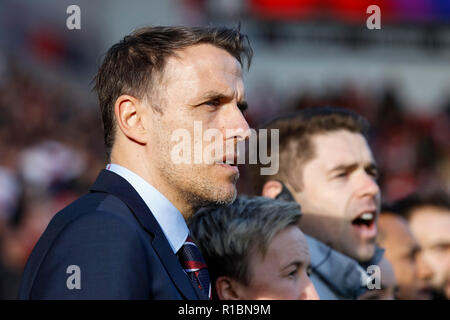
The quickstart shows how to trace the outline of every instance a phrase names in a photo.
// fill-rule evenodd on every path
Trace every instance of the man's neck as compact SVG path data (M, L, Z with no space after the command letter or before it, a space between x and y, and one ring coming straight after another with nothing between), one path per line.
M194 212L195 208L182 197L180 192L169 185L166 180L161 177L160 176L155 168L146 166L145 162L136 160L134 161L125 161L127 160L113 155L112 153L110 162L124 167L138 175L148 183L152 185L155 188L171 202L182 214L185 219L189 218Z

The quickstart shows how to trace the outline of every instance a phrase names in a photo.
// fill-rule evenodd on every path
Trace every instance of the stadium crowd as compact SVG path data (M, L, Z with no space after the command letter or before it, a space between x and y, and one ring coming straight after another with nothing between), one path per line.
M332 106L349 109L365 117L370 124L368 139L378 166L378 182L384 204L380 220L378 245L385 248L386 270L394 270L395 289L387 298L410 299L450 298L450 245L448 228L443 228L450 219L448 192L450 183L450 102L437 108L439 113L427 115L413 113L400 101L395 86L388 86L380 93L364 91L352 82L340 88L317 95L300 90L299 95L291 105L283 109L283 113L298 112L316 106ZM31 251L54 214L86 192L99 172L106 164L99 113L96 105L80 105L82 100L64 86L64 78L57 84L43 81L18 62L4 58L0 81L0 246L0 299L13 299L17 297L21 275ZM277 116L276 108L272 108L272 114L265 111L264 101L277 101L272 97L265 97L265 92L258 92L258 102L253 105L251 99L247 119L251 127L258 127ZM253 189L254 183L249 168L242 166L238 188L238 195L265 195ZM323 296L333 298L339 297L357 298L355 291L347 294L343 291ZM236 298L235 293L223 285L220 297ZM318 297L314 289L302 297ZM307 236L310 252L316 244ZM438 239L429 239L430 233L443 235ZM325 243L334 244L324 234ZM305 233L318 231L305 228ZM251 205L265 207L265 203ZM249 200L243 196L241 203ZM321 239L321 235L315 234L315 238Z

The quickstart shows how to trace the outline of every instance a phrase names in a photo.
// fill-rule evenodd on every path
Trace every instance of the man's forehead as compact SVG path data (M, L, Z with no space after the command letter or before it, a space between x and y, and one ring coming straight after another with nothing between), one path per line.
M438 211L433 211L437 209L429 207L431 208L425 208L422 210L419 208L412 212L410 223L412 229L417 237L422 241L426 241L428 246L432 243L441 242L445 242L444 239L448 242L450 242L450 233L447 231L450 230L450 212Z
M238 60L225 50L210 44L197 44L186 48L175 51L175 54L167 59L167 67L174 69L171 71L178 71L185 74L190 69L198 73L212 73L215 71L220 70L235 76L236 77L242 77L242 69Z
M408 222L404 218L400 217L393 213L385 213L380 216L379 221L379 227L384 230L384 232L389 239L394 243L401 244L405 247L414 247L417 243L409 227Z
M433 205L426 205L415 208L411 211L411 215L412 219L431 220L440 220L441 222L445 221L449 221L450 223L450 210L445 208L443 208Z
M305 237L303 236L302 240L300 241L299 241L301 248L301 253L303 257L303 259L306 259L309 263L310 261L310 254L308 245Z
M289 247L291 254L287 255L283 254L279 257L279 261L272 261L277 263L286 264L293 260L297 260L303 263L305 262L309 262L310 256L308 245L305 237L301 230L296 226L290 226L283 231L283 237L285 241L281 243L287 248ZM282 252L277 250L282 249L277 246L277 247L273 248L277 251L278 254Z
M374 163L374 160L372 152L366 140L363 135L359 133L355 133L345 130L339 130L330 132L317 134L313 135L311 140L315 151L315 157L319 162L323 162L327 169L331 169L337 165L342 165L358 163L367 164Z
M241 67L238 61L227 52L225 50L209 45L202 44L186 48L177 52L176 56L170 57L167 61L163 76L163 82L173 84L175 87L181 85L185 88L189 87L188 94L193 97L211 96L215 93L225 96L245 96L245 91L242 76Z

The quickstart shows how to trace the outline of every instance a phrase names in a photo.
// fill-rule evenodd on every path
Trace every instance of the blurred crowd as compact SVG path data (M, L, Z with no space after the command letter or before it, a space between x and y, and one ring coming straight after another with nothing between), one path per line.
M0 298L15 298L17 294L19 278L31 250L54 214L87 190L103 164L104 151L102 141L102 132L99 115L95 106L82 105L83 99L73 94L63 81L58 83L43 80L29 69L11 59L0 59L1 70L0 85L0 218Z
M399 94L400 88L394 83L387 83L379 90L369 90L360 88L357 83L344 83L333 89L325 88L319 93L302 88L298 88L300 93L289 102L283 113L289 113L302 110L309 107L326 106L344 107L364 116L369 121L371 128L370 143L380 171L379 183L382 191L384 201L393 201L401 198L417 190L434 190L441 189L450 190L450 123L450 98L443 92L444 102L435 109L440 111L436 113L412 112L402 101ZM252 127L257 127L270 119L280 115L277 97L260 95L256 101L256 105L252 104L247 118ZM252 187L244 181L240 181L242 190L247 193L251 193Z
M0 58L0 274L0 298L12 299L16 297L21 274L30 252L54 214L86 191L106 162L99 113L96 104L87 105L65 85L63 76L58 82L43 81L39 74L32 73L27 67L12 59ZM414 192L438 190L450 190L450 100L438 108L439 112L434 114L414 114L399 100L396 86L386 86L382 93L362 90L356 84L350 83L333 90L327 90L320 94L312 93L299 89L299 95L283 112L297 111L316 106L334 106L352 109L367 118L371 125L370 140L380 171L380 184L384 202L396 201ZM257 127L277 113L276 97L265 96L265 92L258 92L258 99L253 105L251 99L248 120L252 127ZM244 168L238 186L241 194L253 194L249 176Z

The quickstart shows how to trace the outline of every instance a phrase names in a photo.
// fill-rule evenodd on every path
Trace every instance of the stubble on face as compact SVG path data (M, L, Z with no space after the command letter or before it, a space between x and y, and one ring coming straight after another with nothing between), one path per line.
M149 151L158 175L165 186L176 200L172 201L186 204L183 214L188 216L198 208L204 206L219 206L231 203L236 197L237 192L235 186L240 174L223 168L214 163L210 164L203 162L199 164L193 161L189 164L175 164L171 158L171 153L177 142L170 140L174 131L180 129L186 129L190 134L191 139L190 144L192 159L194 155L194 121L202 121L203 131L210 128L224 129L227 124L222 114L215 110L211 110L202 106L198 107L193 105L199 103L197 96L212 90L227 92L236 92L243 89L240 66L237 60L223 50L209 45L197 45L178 52L177 57L169 58L164 72L163 83L165 104L161 115L154 112L152 120L153 133L152 140L153 145Z

